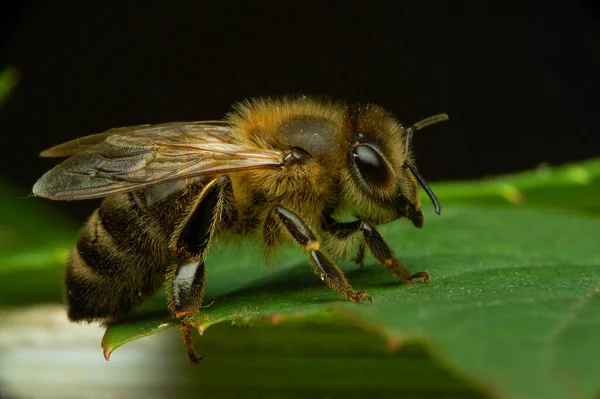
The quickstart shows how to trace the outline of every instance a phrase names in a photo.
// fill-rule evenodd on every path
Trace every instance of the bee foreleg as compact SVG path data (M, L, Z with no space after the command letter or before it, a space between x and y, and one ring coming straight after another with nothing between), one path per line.
M360 302L364 300L371 300L370 295L365 292L355 292L348 283L343 273L335 263L319 250L320 242L313 230L294 212L281 206L276 206L272 212L286 229L294 240L298 244L305 250L310 253L310 262L316 274L320 275L323 280L333 289L344 294L349 299L354 302Z
M212 238L215 233L224 229L231 221L233 203L229 200L232 198L231 183L228 177L221 177L205 186L194 205L173 236L171 247L174 254L174 262L167 274L166 289L169 311L180 320L180 329L191 363L198 363L202 358L197 355L193 349L192 336L193 318L200 311L205 285L205 269L204 260Z
M404 264L395 257L393 252L373 225L365 221L356 221L341 223L335 222L332 218L328 218L329 223L324 226L324 229L340 239L345 238L356 232L362 231L364 240L369 250L379 263L390 269L393 274L408 283L417 278L422 278L426 282L432 278L428 272L419 272L411 274ZM361 249L359 247L359 253L356 259L361 259ZM364 246L362 252L362 257L364 257Z

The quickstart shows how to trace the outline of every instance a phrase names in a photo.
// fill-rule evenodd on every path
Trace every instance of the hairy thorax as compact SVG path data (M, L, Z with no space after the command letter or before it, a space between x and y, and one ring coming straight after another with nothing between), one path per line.
M250 233L262 228L269 213L276 206L282 206L298 214L309 226L318 231L324 211L335 207L339 200L340 167L345 161L343 125L330 115L308 114L282 118L259 118L244 126L244 138L257 146L281 151L287 155L285 163L280 167L244 172L231 175L233 193L238 210L238 224L235 228L237 233Z
M304 164L295 164L284 168L255 172L243 173L231 176L233 192L238 209L238 223L235 228L238 233L249 233L261 228L272 208L276 206L282 206L293 211L302 217L309 226L319 230L321 217L325 209L332 207L338 201L336 190L338 172L330 169L313 159Z

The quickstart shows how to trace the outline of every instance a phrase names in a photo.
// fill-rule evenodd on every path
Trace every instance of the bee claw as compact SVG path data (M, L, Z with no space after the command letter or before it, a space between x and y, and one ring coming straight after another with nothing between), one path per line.
M193 324L188 320L182 320L180 325L180 329L183 341L185 346L189 361L194 365L199 364L199 362L205 358L205 355L199 356L194 349L192 337L192 332Z
M353 302L358 303L368 300L371 304L372 303L372 299L370 295L366 292L365 291L361 291L357 292L351 291L348 295L349 299Z
M410 276L407 282L407 283L411 283L413 280L417 279L422 278L424 283L429 283L431 279L431 275L427 272L423 271L424 272L418 272Z

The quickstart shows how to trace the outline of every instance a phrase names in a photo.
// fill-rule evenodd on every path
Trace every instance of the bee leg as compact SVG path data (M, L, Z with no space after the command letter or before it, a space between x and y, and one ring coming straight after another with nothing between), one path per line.
M276 206L272 211L274 215L283 225L297 243L305 250L310 253L310 262L315 272L334 290L342 293L349 299L354 302L360 302L366 300L371 301L371 296L367 293L362 291L358 292L354 291L347 281L343 273L336 264L329 259L326 255L319 250L320 242L313 231L297 214L290 210L281 206Z
M204 259L212 237L215 233L224 229L233 221L230 215L234 214L232 198L231 183L228 177L221 177L205 186L202 193L198 195L198 199L176 232L172 241L171 248L174 254L174 263L167 272L166 290L169 310L172 315L180 320L180 330L190 361L195 364L204 357L198 357L193 347L192 336L192 330L194 326L194 317L200 310L205 287L205 268Z
M353 259L356 264L360 267L362 268L364 266L365 248L365 241L361 240L359 244L359 246L356 257Z
M404 264L395 257L393 252L376 229L369 223L365 221L357 221L341 223L335 222L332 218L327 218L328 223L324 225L324 229L340 239L345 238L356 232L360 231L363 233L364 241L371 252L378 262L388 268L397 277L408 283L415 279L422 278L424 282L428 282L432 278L428 272L419 272L411 274Z
M193 316L199 312L204 292L205 274L205 266L201 256L193 256L182 251L177 258L175 265L173 265L167 282L170 287L167 291L169 309L172 315L179 319L181 336L187 351L188 357L193 364L197 364L203 357L198 356L193 348L192 333L194 325L193 322Z

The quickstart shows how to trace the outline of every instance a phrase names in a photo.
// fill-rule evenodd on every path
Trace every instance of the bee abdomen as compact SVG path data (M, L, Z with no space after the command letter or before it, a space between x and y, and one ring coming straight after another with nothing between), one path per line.
M86 320L90 321L98 319L105 319L113 312L111 311L115 306L105 302L108 300L99 295L107 281L96 273L94 271L81 256L78 248L76 246L73 250L67 264L65 280L67 305L68 309L68 317L72 320Z
M81 260L81 267L86 269L91 278L92 274L97 279L110 279L118 277L122 275L126 266L131 260L129 254L131 245L115 236L111 232L107 230L105 222L102 220L107 218L100 208L95 210L84 226L80 234L76 247L79 259Z
M131 197L127 195L106 198L100 208L96 209L83 227L76 245L67 264L66 282L68 313L70 320L116 320L127 314L140 304L160 286L168 263L167 233L154 231L151 217L142 215L142 209L131 203Z

